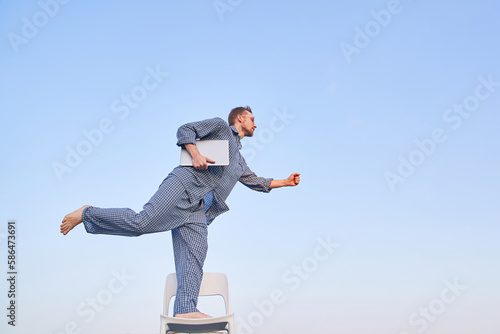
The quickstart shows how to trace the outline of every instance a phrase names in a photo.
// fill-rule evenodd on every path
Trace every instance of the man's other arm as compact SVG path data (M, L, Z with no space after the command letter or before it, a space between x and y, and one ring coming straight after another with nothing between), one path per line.
M198 170L204 170L208 169L208 163L216 163L214 161L200 154L200 153L196 146L196 139L200 139L214 133L221 131L228 126L226 122L220 118L214 118L201 121L184 124L177 130L177 139L178 137L177 145L186 149L192 158L194 168Z
M229 129L228 125L225 121L220 118L214 118L201 121L189 123L183 125L178 129L177 134L177 146L183 147L187 144L196 144L196 139L201 139L209 135L218 133L225 128Z
M204 170L208 169L208 163L215 163L215 161L204 156L200 154L199 150L195 144L184 144L184 146L188 152L191 156L192 157L193 167L198 170Z

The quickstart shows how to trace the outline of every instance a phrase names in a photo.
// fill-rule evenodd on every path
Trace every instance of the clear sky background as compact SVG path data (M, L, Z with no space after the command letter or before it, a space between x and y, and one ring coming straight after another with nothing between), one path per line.
M164 278L174 270L170 232L132 238L90 235L80 225L65 237L58 232L63 216L85 204L103 207L129 207L139 211L179 160L179 148L175 145L177 128L184 123L215 117L225 118L234 106L251 105L258 128L253 138L245 138L243 153L257 175L279 179L300 171L302 182L298 187L273 190L270 194L255 193L238 183L227 202L232 210L216 219L209 229L209 252L204 271L228 273L239 333L341 333L345 334L500 333L499 246L499 168L500 47L498 41L500 3L493 1L360 0L347 2L319 1L206 0L198 1L28 1L0 1L0 127L1 139L0 243L3 277L7 277L7 221L16 220L17 268L16 327L7 325L8 317L1 315L2 333L77 333L158 334ZM7 314L9 285L2 278L0 305ZM201 311L212 312L211 305Z

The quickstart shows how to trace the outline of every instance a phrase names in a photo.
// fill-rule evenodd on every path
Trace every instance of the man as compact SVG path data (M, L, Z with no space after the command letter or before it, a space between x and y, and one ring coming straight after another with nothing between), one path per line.
M241 146L240 139L253 136L256 127L251 107L235 107L229 114L228 123L219 118L185 124L179 128L177 145L186 148L193 160L193 167L183 166L176 167L161 184L158 190L144 206L142 212L137 213L130 209L104 209L87 205L65 216L59 230L65 235L82 221L88 233L133 236L171 230L174 250L174 257L178 287L174 307L174 316L185 318L199 318L208 317L197 309L198 295L203 273L203 265L207 251L207 226L219 215L229 210L225 201L237 181L256 191L267 192L274 188L299 185L301 174L293 173L286 179L280 180L258 177L249 169L240 153ZM196 145L196 139L205 140L213 139L228 140L229 148L229 166L208 166L215 161L200 154Z

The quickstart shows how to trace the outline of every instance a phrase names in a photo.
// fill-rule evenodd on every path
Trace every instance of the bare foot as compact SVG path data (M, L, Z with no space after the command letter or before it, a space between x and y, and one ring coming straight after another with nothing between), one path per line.
M207 318L211 318L211 316L205 314L200 312L192 312L190 313L178 314L174 316L180 318L192 319Z
M60 227L60 229L61 233L65 235L77 225L81 223L82 221L82 217L83 211L85 208L91 206L89 205L84 205L79 209L65 216Z

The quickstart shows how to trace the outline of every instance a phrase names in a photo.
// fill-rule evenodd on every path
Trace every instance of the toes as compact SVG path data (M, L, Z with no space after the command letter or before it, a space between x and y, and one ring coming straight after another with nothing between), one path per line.
M69 229L69 227L67 223L68 222L63 222L60 226L60 232L64 234L65 235L66 235Z

